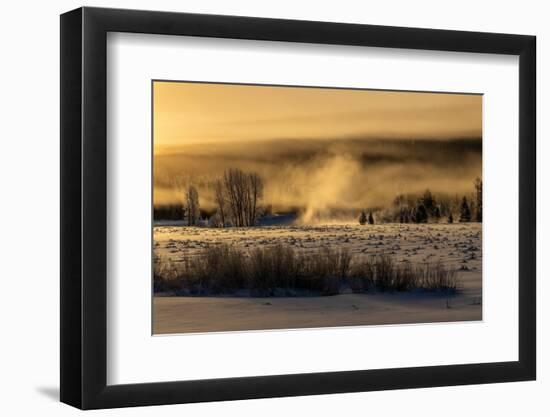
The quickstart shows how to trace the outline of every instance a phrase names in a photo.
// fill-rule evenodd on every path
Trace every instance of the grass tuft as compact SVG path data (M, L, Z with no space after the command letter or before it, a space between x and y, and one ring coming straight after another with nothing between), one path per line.
M457 283L456 270L446 267L441 261L434 264L427 263L414 266L409 263L400 264L396 264L391 256L387 255L379 255L377 256L372 256L356 263L351 273L350 286L353 292L360 293L376 290L381 291L410 291L415 290L440 291L448 294L457 292Z
M202 250L199 255L185 260L177 268L169 260L155 257L154 276L154 292L171 292L183 295L233 294L247 289L250 296L301 295L338 295L348 286L355 294L376 291L409 291L413 290L442 291L448 294L456 292L457 288L456 271L439 262L435 264L425 264L414 266L408 263L398 265L390 255L383 255L355 258L345 249L322 248L313 252L302 252L288 245L278 245L262 247L248 251L239 249L226 245L217 245L208 247Z

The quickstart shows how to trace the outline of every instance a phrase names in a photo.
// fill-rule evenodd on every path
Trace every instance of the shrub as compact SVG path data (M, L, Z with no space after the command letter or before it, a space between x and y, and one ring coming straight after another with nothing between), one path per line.
M378 255L367 257L354 258L349 250L325 248L306 253L285 245L279 244L246 251L226 245L211 246L203 249L199 255L185 260L178 269L168 260L155 257L154 270L154 292L172 291L177 294L191 295L210 294L230 294L240 290L248 290L251 296L271 296L282 293L286 295L337 295L347 284L355 294L373 291L408 291L416 289L422 289L430 291L441 290L449 293L457 290L456 271L440 263L414 266L408 263L396 264L391 255Z
M354 293L360 293L367 292L373 290L375 286L374 273L373 263L368 261L362 262L356 262L352 267L350 273L349 280L349 284L351 288Z
M300 258L290 246L284 246L280 244L275 246L254 249L248 258L241 255L239 258L244 265L243 269L248 272L247 287L257 292L261 295L270 295L275 288L293 288L297 286L297 278L302 262Z
M194 293L212 292L213 293L223 293L230 292L237 288L245 288L247 272L244 264L241 259L242 253L238 250L227 245L209 246L204 249L199 256L187 260L181 272L184 287Z
M394 276L392 283L392 288L396 291L408 291L417 288L419 283L419 275L417 269L410 264L406 263L399 267L395 268Z
M383 291L389 290L393 288L395 267L391 257L387 255L381 255L376 257L374 262L375 280L376 288Z
M324 295L335 295L340 293L340 281L346 277L349 271L352 257L350 252L346 249L336 250L324 247L318 251L306 254L301 253L302 261L301 263L302 267L300 276L303 288L319 292Z
M409 263L405 263L401 265L397 265L389 255L379 255L367 258L355 263L351 270L349 282L353 292L360 293L376 290L381 291L409 291L417 289L432 291L443 291L447 293L454 293L457 289L456 271L439 262L435 264L426 264L414 266Z
M160 292L174 291L179 289L182 284L180 275L178 271L168 259L155 255L153 261L153 287L155 293Z
M422 279L422 287L428 290L439 290L447 292L455 292L457 288L456 270L448 268L442 263L440 261L434 264L427 264L421 269Z

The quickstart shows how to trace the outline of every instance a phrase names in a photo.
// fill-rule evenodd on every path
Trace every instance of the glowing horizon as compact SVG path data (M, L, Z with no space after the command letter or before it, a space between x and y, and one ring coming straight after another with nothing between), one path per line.
M209 142L248 141L291 138L332 139L355 137L361 136L367 138L427 139L480 138L482 134L481 113L482 95L457 94L304 87L299 87L154 81L154 126L155 146L162 148Z
M264 204L280 207L305 207L319 209L342 206L351 208L389 204L397 193L417 193L427 188L437 193L470 193L473 179L481 175L482 95L369 90L156 81L153 86L154 182L154 205L181 203L184 189L191 183L199 189L202 208L214 208L213 199L208 183L226 169L235 168L256 172L265 180Z

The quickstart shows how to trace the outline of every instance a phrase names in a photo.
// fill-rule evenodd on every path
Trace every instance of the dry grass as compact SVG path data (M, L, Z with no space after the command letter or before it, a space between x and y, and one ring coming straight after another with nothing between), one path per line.
M440 262L433 264L428 264L422 269L421 274L422 283L423 287L429 290L445 290L451 292L455 292L457 288L456 270L452 270L448 268Z
M381 291L406 291L417 290L438 291L448 293L453 293L457 291L457 283L456 270L445 266L440 262L433 264L428 263L424 264L414 265L407 263L397 265L389 255L381 255L367 258L355 263L350 276L350 286L354 292L359 293L376 290Z
M200 257L192 258L185 263L181 272L183 288L194 288L199 292L224 293L236 289L246 287L247 270L242 258L242 253L238 250L226 245L213 246L203 251Z
M349 286L354 293L378 291L409 291L418 289L451 293L457 290L456 272L440 263L416 265L407 264L396 264L390 255L383 255L354 259L351 253L344 249L322 248L315 252L304 253L287 245L278 244L273 246L260 247L249 251L239 249L226 245L216 245L203 249L199 255L185 260L177 268L168 260L155 257L154 278L154 292L171 292L183 295L231 294L246 289L251 296L302 295L336 295Z
M172 263L166 260L162 259L158 256L154 256L153 280L154 292L178 291L182 286L180 271L174 267Z

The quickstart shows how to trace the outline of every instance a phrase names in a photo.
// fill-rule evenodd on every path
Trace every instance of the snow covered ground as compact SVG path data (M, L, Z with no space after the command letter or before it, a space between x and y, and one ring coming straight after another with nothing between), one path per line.
M155 297L153 319L154 333L174 333L315 327L478 320L482 320L482 225L478 223L438 224L391 224L369 225L336 223L311 226L288 225L218 229L180 226L158 226L154 228L154 252L176 264L186 257L194 256L207 245L226 243L241 248L252 248L262 245L287 244L306 252L324 246L348 248L356 257L378 254L390 254L398 262L410 262L414 264L440 261L457 270L460 290L456 295L448 296L424 292L404 293L344 294L328 297L253 298L245 297Z

